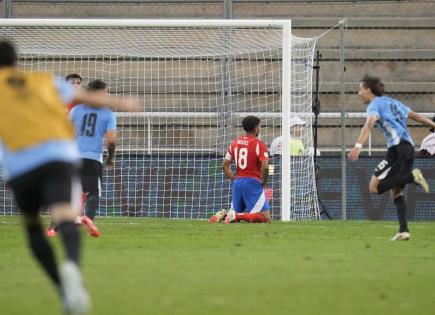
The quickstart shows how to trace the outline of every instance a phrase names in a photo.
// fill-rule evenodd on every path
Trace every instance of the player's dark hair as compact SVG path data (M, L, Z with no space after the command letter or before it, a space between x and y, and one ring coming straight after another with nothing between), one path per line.
M378 96L382 96L385 92L384 85L380 79L379 77L369 76L370 75L365 75L362 80L363 85L365 88L369 88L374 95Z
M104 90L105 89L107 85L101 80L97 79L89 82L87 86L87 90L92 91L100 90Z
M431 133L432 132L435 132L435 127L434 129L433 127L429 129ZM435 122L435 115L432 119L433 122Z
M242 126L246 133L247 132L253 132L256 127L260 124L260 120L258 117L254 116L248 116L244 118L242 122Z
M69 74L65 77L65 81L67 81L67 82L73 79L79 79L80 81L81 82L82 82L82 78L79 74L73 73L74 74Z
M16 50L14 46L11 42L5 40L1 40L3 41L0 41L0 67L14 66L18 57L17 56Z

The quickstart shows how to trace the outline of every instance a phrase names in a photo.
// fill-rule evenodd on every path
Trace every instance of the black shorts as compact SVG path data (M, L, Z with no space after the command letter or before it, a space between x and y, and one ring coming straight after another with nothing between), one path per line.
M413 146L409 142L405 141L401 141L398 145L393 146L389 148L383 160L379 163L374 172L374 176L376 176L379 180L383 180L388 178L405 175L409 174L412 170L413 166L415 151Z
M66 162L51 162L28 172L15 178L7 183L12 190L17 204L21 212L26 215L34 216L38 214L43 206L50 206L57 203L70 203L74 208L80 201L80 184L78 178L78 171L77 166Z
M80 171L80 175L82 186L83 192L88 193L95 193L99 194L101 189L101 181L103 169L102 163L98 161L91 159L82 159L82 167Z

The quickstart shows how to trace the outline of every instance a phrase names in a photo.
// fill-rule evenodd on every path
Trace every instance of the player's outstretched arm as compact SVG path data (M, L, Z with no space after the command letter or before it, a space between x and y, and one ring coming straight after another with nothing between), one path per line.
M231 170L230 166L231 164L231 160L225 159L224 159L222 163L222 169L227 177L228 179L233 180L235 179L235 177Z
M410 111L408 115L408 118L420 123L428 125L434 128L435 128L435 122L413 111Z
M108 107L112 109L116 109L124 111L138 111L138 99L133 97L124 98L124 100L118 99L114 96L110 95L103 95L100 93L96 93L90 92L83 90L75 90L74 95L73 103L83 103L88 104L95 107Z
M371 130L374 126L377 120L377 116L372 115L372 116L367 117L365 124L361 130L360 135L354 147L350 152L348 155L348 158L353 161L358 159L362 146L367 140L371 132Z

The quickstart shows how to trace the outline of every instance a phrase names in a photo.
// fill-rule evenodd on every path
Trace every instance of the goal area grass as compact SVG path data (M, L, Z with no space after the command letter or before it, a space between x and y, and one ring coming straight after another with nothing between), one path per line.
M190 315L203 314L335 314L396 314L435 314L435 223L410 222L412 239L407 242L389 242L397 230L397 222L338 221L274 223L270 224L209 224L205 221L131 218L97 218L96 222L103 235L98 239L92 239L82 228L84 249L82 259L85 282L94 302L91 314L109 315L152 314ZM54 289L27 249L20 217L0 216L0 313L9 315L22 314L60 314L61 306ZM63 256L59 236L51 240L57 250L58 261Z

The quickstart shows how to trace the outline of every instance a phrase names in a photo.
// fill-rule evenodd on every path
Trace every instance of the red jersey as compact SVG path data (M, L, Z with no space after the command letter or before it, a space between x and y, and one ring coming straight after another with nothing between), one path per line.
M260 179L261 177L261 161L265 160L266 161L269 159L266 145L260 140L252 135L244 135L233 141L229 147L226 154L225 159L233 161L234 160L237 168L236 173L236 178L241 178L248 177Z

